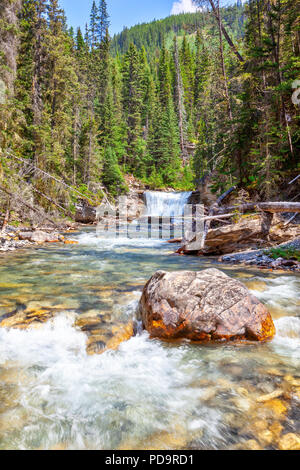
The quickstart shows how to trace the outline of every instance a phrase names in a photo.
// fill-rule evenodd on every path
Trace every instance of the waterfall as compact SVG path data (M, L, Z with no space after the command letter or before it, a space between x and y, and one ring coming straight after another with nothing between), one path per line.
M162 192L146 191L145 195L147 210L147 215L155 216L159 217L163 216L168 217L181 217L184 212L184 206L187 204L192 192Z

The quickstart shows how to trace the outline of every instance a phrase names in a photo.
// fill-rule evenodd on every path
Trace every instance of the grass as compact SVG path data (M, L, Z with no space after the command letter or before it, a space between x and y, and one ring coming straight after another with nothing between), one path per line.
M300 262L300 250L297 250L293 248L274 248L266 252L267 255L276 260L276 259L281 258L288 260L294 259Z

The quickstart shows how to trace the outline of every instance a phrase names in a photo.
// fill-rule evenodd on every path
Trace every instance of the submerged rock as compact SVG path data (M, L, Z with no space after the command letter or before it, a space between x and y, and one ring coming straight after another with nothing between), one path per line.
M261 302L241 283L231 278L217 269L209 269L201 272L176 272L170 273L159 271L149 280L144 289L139 305L139 311L144 327L152 337L168 340L181 339L185 338L194 341L229 340L247 340L262 341L270 339L275 335L275 328L271 315Z
M55 309L45 308L41 307L40 309L32 309L20 308L13 312L3 315L0 319L0 328L8 328L25 330L29 328L36 328L40 326L48 321L55 316L56 311Z

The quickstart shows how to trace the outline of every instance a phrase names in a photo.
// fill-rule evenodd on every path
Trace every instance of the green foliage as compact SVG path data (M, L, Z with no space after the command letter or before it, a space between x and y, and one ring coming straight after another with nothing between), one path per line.
M294 259L300 262L300 250L297 250L293 248L274 248L269 251L265 252L267 255L274 259L282 258L288 260Z
M84 33L79 28L75 33L67 27L66 18L57 0L23 0L17 15L6 15L11 9L11 0L2 0L0 15L0 74L7 87L5 103L0 105L0 155L10 151L45 171L63 179L89 197L103 184L114 196L126 190L123 174L130 173L152 188L194 189L208 172L213 174L213 192L224 191L234 184L265 197L276 197L279 188L299 170L300 139L299 110L291 101L292 83L300 75L298 10L292 0L271 1L251 0L243 7L241 3L221 9L223 23L245 60L240 64L223 36L220 41L217 21L208 9L192 14L183 14L126 29L111 39L109 33L109 18L106 1L93 2L89 25ZM33 175L33 181L59 203L66 202L66 196L56 194L52 186ZM14 169L11 165L2 170L2 178L12 178ZM12 55L6 53L12 43Z
M116 155L113 149L107 148L105 152L104 158L103 171L102 181L105 186L113 196L116 196L123 193L127 191L127 189L124 178L121 172L120 168L118 164Z

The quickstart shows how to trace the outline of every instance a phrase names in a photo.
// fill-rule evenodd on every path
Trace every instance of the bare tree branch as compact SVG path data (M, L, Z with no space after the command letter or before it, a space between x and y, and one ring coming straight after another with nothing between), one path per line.
M218 10L213 0L196 0L196 1L199 5L208 4L212 7L212 11L218 23L219 22L220 22L222 31L226 40L230 47L233 52L241 63L245 62L242 56L237 49L235 45L229 35L220 17L219 18Z

